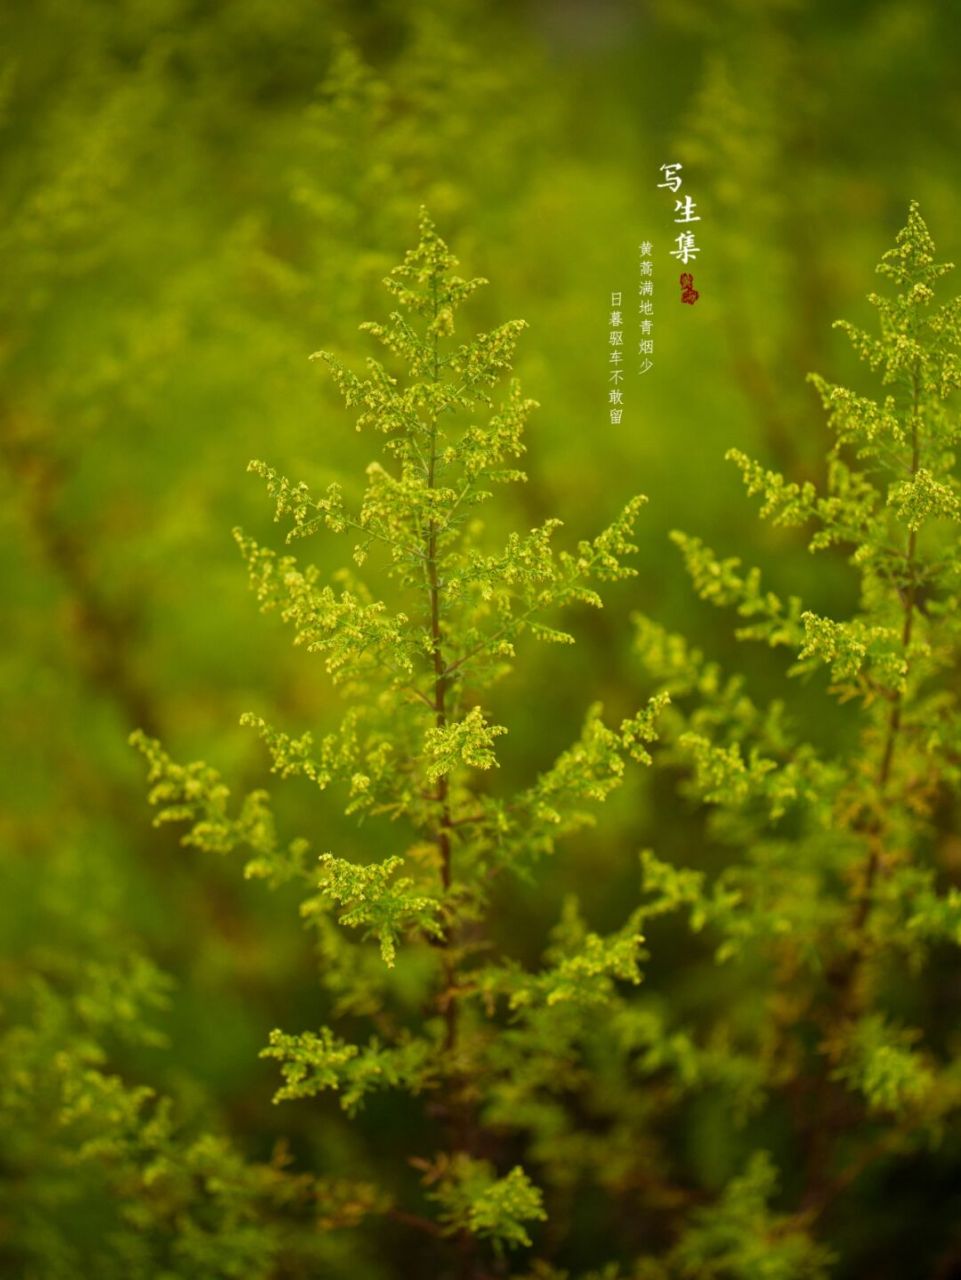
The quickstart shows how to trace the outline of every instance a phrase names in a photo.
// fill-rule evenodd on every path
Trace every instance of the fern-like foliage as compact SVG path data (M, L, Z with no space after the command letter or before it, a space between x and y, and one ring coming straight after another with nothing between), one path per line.
M308 848L305 839L279 839L266 792L256 791L233 807L218 773L204 764L177 765L154 740L134 735L149 764L157 821L185 823L184 843L221 852L246 845L248 875L304 882L303 915L318 936L323 978L341 1010L362 1011L378 1032L364 1043L329 1026L272 1034L265 1055L278 1060L285 1080L277 1101L339 1090L344 1109L354 1113L373 1090L402 1089L429 1099L440 1149L415 1151L435 1215L406 1219L461 1256L531 1244L530 1226L545 1218L543 1197L530 1173L511 1157L506 1135L528 1128L524 1114L507 1115L506 1099L528 1076L568 1078L582 1052L581 1011L616 1006L623 988L639 982L643 940L635 912L614 935L602 936L570 922L540 971L526 972L488 942L488 919L503 875L531 877L559 837L592 821L592 810L621 782L627 760L647 763L664 694L615 727L592 707L580 737L528 786L488 785L498 766L497 745L510 727L496 723L480 698L509 668L521 640L572 643L556 620L564 606L600 606L599 585L630 577L633 530L643 499L635 497L603 532L568 549L558 546L558 519L493 545L481 521L482 508L500 487L522 481L523 429L535 404L508 375L524 321L511 321L467 339L458 335L459 311L484 281L458 276L456 260L422 211L419 242L384 281L395 305L386 320L360 326L387 351L384 361L368 355L362 373L328 352L318 352L361 430L373 433L383 448L356 499L338 482L317 493L262 461L253 462L291 542L329 533L351 545L353 567L325 583L316 567L235 533L260 607L279 614L343 694L344 718L318 738L300 725L293 734L252 715L244 719L265 742L274 772L339 789L346 812L393 820L397 851L382 861ZM373 946L384 968L373 978L367 958ZM412 980L423 1016L410 1018Z
M808 699L827 694L845 707L828 722L841 726L831 740L807 741L783 701L758 706L740 676L727 677L699 651L647 618L637 619L637 647L649 677L673 699L662 720L661 762L681 770L683 792L710 810L709 837L728 864L716 876L675 868L647 855L644 876L654 904L689 913L691 927L709 935L718 961L736 965L747 985L720 1024L762 1063L759 1092L791 1119L783 1140L792 1147L794 1216L776 1231L785 1260L772 1245L754 1261L733 1233L733 1221L745 1218L746 1190L769 1181L762 1163L726 1192L727 1217L696 1215L674 1254L681 1275L822 1275L826 1259L789 1232L817 1233L824 1217L870 1167L938 1142L958 1128L961 1074L924 1008L923 973L934 949L958 946L958 895L949 858L959 775L959 708L955 674L961 648L958 539L961 490L954 461L961 428L950 400L960 384L961 299L937 302L936 287L945 272L916 204L878 269L893 293L869 295L879 320L877 333L840 325L882 384L876 396L861 395L812 375L834 433L823 487L794 483L736 451L730 455L770 522L809 528L812 552L844 550L859 581L857 605L848 616L832 617L762 586L760 572L716 555L695 537L674 535L699 596L740 615L739 637L791 652L790 674L808 682Z

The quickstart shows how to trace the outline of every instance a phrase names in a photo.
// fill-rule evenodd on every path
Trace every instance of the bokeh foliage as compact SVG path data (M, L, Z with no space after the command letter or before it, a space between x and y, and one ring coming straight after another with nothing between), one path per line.
M208 757L247 790L263 781L262 750L236 723L243 710L304 724L330 720L332 691L269 619L255 620L228 530L238 523L268 540L272 526L243 468L259 455L316 486L362 472L370 454L343 426L337 393L305 361L318 346L352 354L359 319L380 313L380 279L410 242L423 203L469 270L493 281L472 306L480 328L523 314L531 326L515 368L542 406L529 427L528 484L501 531L559 514L576 539L641 490L648 494L634 579L570 621L577 649L525 658L492 695L505 773L527 782L578 733L584 705L600 699L615 719L635 708L645 683L628 618L636 609L686 636L730 671L744 664L722 617L697 601L666 535L676 526L769 571L818 615L850 616L859 591L840 550L812 559L804 535L749 522L726 450L737 447L801 483L823 479L827 433L808 370L866 393L867 379L831 322L840 314L868 324L864 282L916 196L946 258L961 253L952 237L960 99L951 8L926 0L537 3L311 3L42 0L0 14L2 501L0 564L5 588L2 953L6 1143L0 1254L11 1275L258 1275L266 1257L300 1258L276 1274L417 1275L420 1262L400 1224L316 1236L317 1191L296 1179L352 1170L354 1199L321 1207L331 1222L368 1212L381 1153L410 1151L416 1123L403 1104L384 1099L349 1126L334 1105L295 1118L270 1105L274 1073L257 1055L269 1027L321 1025L315 958L292 892L264 895L215 854L198 853L147 827L129 729L158 733L180 758ZM693 803L659 778L625 785L596 829L573 837L536 891L519 889L501 905L500 931L522 962L533 964L573 892L593 930L611 933L637 889L636 849L651 846L661 861L712 872L729 854ZM958 1264L957 1154L949 1145L860 1179L828 1233L845 1276L951 1275ZM672 271L658 165L678 158L701 207L698 307L679 309L658 293L656 369L628 386L622 424L609 426L604 399L606 302L612 288L632 289L639 238L654 240L664 282ZM677 1194L733 1199L744 1217L780 1234L773 1166L746 1162L765 1143L793 1194L778 1118L731 1114L731 1072L749 1100L752 1064L733 1059L722 1087L707 1078L661 1137L686 1174ZM744 997L670 915L647 931L646 1016L678 1021L702 1004ZM566 1232L549 1241L557 1265L578 1276L608 1260L612 1205L569 1183ZM285 826L324 830L323 845L388 856L389 840L291 782L278 802ZM789 709L814 748L854 742L849 717L799 691ZM949 1042L957 967L945 949L925 977L931 1025ZM759 705L782 691L780 663L763 651L751 660L750 693ZM933 817L947 875L958 873L950 807ZM677 1202L637 1228L664 1246ZM162 1245L173 1222L189 1222L176 1257ZM624 1134L607 1137L602 1157L616 1166ZM85 1080L63 1117L63 1082ZM782 1275L800 1274L787 1234ZM317 545L323 570L338 566L336 549ZM136 1187L163 1184L161 1203Z

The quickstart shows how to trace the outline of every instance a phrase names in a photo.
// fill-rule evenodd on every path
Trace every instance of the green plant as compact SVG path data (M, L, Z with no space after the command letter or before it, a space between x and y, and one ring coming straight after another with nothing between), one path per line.
M806 741L783 700L757 706L741 676L727 677L699 651L645 617L638 620L638 647L647 671L673 700L662 720L660 762L683 771L685 794L708 808L707 844L726 865L715 875L679 870L648 856L646 877L655 902L690 912L691 929L704 932L731 974L724 1006L707 999L692 1013L692 1035L733 1046L758 1064L751 1103L791 1171L787 1228L769 1234L765 1262L721 1233L692 1268L690 1237L683 1234L674 1257L681 1275L822 1275L823 1255L777 1268L772 1239L839 1231L838 1207L864 1191L857 1181L868 1169L881 1178L896 1160L957 1143L961 1086L955 1030L927 1004L925 979L961 941L961 898L952 857L961 757L956 679L961 641L957 539L961 494L955 468L959 423L948 402L960 384L961 298L935 305L935 285L945 271L915 204L878 271L895 286L895 297L869 296L881 322L878 336L841 322L859 357L880 373L884 392L874 399L811 375L835 433L824 489L792 483L734 450L731 454L764 517L785 528L812 524L811 551L843 548L859 580L858 607L844 619L828 617L772 592L736 559L720 559L697 538L674 534L699 596L741 616L737 636L792 652L790 672L842 703L849 726L821 742ZM756 1137L743 1128L730 1153L748 1152Z
M378 1191L362 1179L332 1181L294 1170L281 1140L263 1161L247 1159L230 1135L198 1122L199 1099L174 1098L143 1082L145 1067L168 1042L156 1024L172 987L117 919L112 858L66 844L45 859L41 890L31 900L24 891L36 874L36 859L7 857L7 887L21 905L19 914L30 940L21 956L4 955L0 975L3 1024L0 1030L0 1119L6 1136L0 1170L4 1198L0 1222L0 1270L24 1280L72 1280L85 1275L111 1280L188 1280L317 1275L339 1263L337 1237L324 1229L351 1225L382 1205Z
M276 1099L308 1099L335 1089L345 1112L356 1113L381 1089L402 1089L423 1097L427 1127L411 1156L422 1174L422 1204L391 1203L391 1214L438 1243L440 1267L478 1275L489 1253L531 1244L531 1231L545 1216L542 1193L525 1164L550 1158L537 1140L557 1132L565 1094L578 1089L591 1037L621 1000L620 986L638 982L643 940L636 909L607 937L587 930L571 901L540 969L526 970L493 929L499 889L507 877L534 878L559 838L591 821L591 810L621 782L627 757L645 763L664 694L612 729L592 707L580 738L528 787L486 788L504 726L492 722L477 696L507 674L521 637L570 644L553 617L564 606L602 603L593 584L629 577L630 536L642 499L636 497L606 531L568 552L553 549L558 519L489 549L478 513L497 485L521 481L522 433L533 403L512 379L496 404L493 389L506 375L523 321L512 321L460 344L454 337L455 314L483 281L454 275L456 261L422 212L419 244L384 281L398 304L385 323L360 326L385 346L406 380L372 357L362 377L327 353L319 353L362 428L382 434L386 460L369 465L364 493L353 503L336 482L319 495L254 461L292 541L328 531L353 539L355 567L325 586L318 571L236 532L261 609L278 611L340 689L347 707L340 725L321 735L291 736L253 715L244 719L265 741L275 772L343 790L347 813L394 822L397 853L380 861L341 857L278 837L267 793L255 790L234 810L218 773L204 764L178 765L149 737L133 738L148 760L157 822L186 822L185 843L209 850L248 849L247 875L304 884L302 914L316 936L333 1021L358 1034L341 1035L337 1028L272 1033L264 1054L279 1061L284 1081ZM567 1116L562 1131L576 1133L576 1118Z
M511 1250L534 1245L528 1280L569 1280L562 1260L583 1255L577 1199L601 1192L612 1230L609 1265L583 1280L820 1279L866 1246L848 1242L836 1211L899 1158L925 1159L941 1142L956 1143L961 1086L951 1026L925 1008L924 971L961 940L961 892L950 880L954 796L961 781L957 697L959 563L953 546L961 499L953 465L958 426L946 404L960 383L961 300L935 306L933 287L944 271L916 206L879 270L897 286L894 299L873 295L881 336L843 326L887 390L877 400L812 377L835 432L823 494L731 452L763 514L784 527L813 523L812 551L846 548L859 580L859 608L841 621L766 589L759 571L717 556L695 537L674 534L699 596L740 614L738 637L795 653L789 674L825 687L853 723L836 738L807 741L785 700L763 705L681 637L639 616L636 647L655 689L644 709L612 730L593 707L579 740L528 788L487 787L501 733L476 698L509 670L520 635L567 643L550 618L559 605L600 603L589 581L625 577L637 498L608 530L573 553L552 550L555 520L488 553L477 511L497 482L516 481L529 402L513 381L496 407L491 390L509 367L520 321L456 345L453 314L480 282L463 280L425 214L419 244L386 281L399 304L386 323L364 325L408 371L405 383L372 358L363 378L323 353L358 424L384 433L387 464L373 463L357 504L336 483L319 495L254 462L294 540L326 530L352 537L357 569L324 586L317 571L236 534L262 608L279 610L306 649L320 654L348 704L341 725L315 740L245 717L265 742L276 773L344 789L348 814L393 821L398 851L381 860L347 859L278 837L267 793L255 790L234 809L218 773L203 764L181 766L142 734L159 822L186 822L185 843L222 852L248 847L247 875L305 885L302 914L315 933L332 1026L272 1034L263 1055L281 1063L279 1102L338 1092L342 1110L360 1120L382 1090L403 1090L424 1100L413 1143L376 1134L379 1183L368 1184L352 1223L393 1222L421 1235L432 1273L477 1277L511 1274ZM682 796L707 811L704 869L643 853L640 898L613 933L593 933L570 898L537 968L525 967L498 928L505 879L535 880L557 839L581 826L659 735L658 763L680 773ZM637 994L645 933L655 930L671 947L670 918L680 910L700 940L665 989ZM723 1135L711 1168L696 1147L710 1129ZM361 569L387 586L383 601L358 576ZM391 1161L420 1171L419 1191Z

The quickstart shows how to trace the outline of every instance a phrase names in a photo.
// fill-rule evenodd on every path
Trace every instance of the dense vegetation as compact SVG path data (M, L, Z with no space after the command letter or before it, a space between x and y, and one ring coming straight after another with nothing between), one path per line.
M918 205L881 261L881 291L858 310L868 265L891 244L911 194L944 240L951 232L952 27L935 5L670 4L645 10L457 4L193 7L159 0L67 7L51 2L4 13L3 146L2 561L12 623L3 661L2 1120L0 1261L23 1277L505 1276L559 1278L952 1276L958 1270L957 865L957 315ZM662 283L673 270L657 170L682 158L702 204L696 309L658 288L656 369L627 386L622 423L607 425L603 344L610 290L632 288L638 238L653 239ZM144 823L141 772L124 741L136 728L161 826ZM271 512L287 523L302 558L277 548ZM228 534L237 523L260 621ZM767 522L746 518L738 470ZM448 244L492 285L459 276Z

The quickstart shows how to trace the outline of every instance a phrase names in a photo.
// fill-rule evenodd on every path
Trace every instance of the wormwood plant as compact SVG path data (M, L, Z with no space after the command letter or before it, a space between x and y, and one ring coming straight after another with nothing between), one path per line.
M645 856L651 902L689 913L691 929L708 934L718 962L733 968L723 1006L705 999L697 1008L692 1036L753 1058L758 1070L742 1098L746 1113L766 1113L767 1136L782 1150L792 1208L775 1230L758 1207L775 1186L769 1156L757 1151L747 1175L754 1187L756 1213L723 1214L714 1233L686 1228L659 1275L809 1276L827 1274L829 1255L814 1241L822 1230L844 1245L858 1197L878 1197L871 1220L883 1243L865 1260L841 1254L852 1275L902 1275L884 1259L884 1215L910 1215L882 1180L895 1161L911 1157L915 1174L934 1167L934 1147L958 1153L961 1082L957 1018L937 1009L943 974L957 975L961 904L956 855L961 736L957 675L961 650L959 529L961 497L954 456L961 429L950 399L960 384L961 298L937 305L934 287L951 266L935 262L935 247L916 206L878 268L895 296L869 295L880 321L877 335L840 322L858 355L881 378L880 394L868 397L811 375L834 433L823 491L789 482L736 451L730 454L765 517L780 526L812 526L811 551L843 548L859 582L858 604L846 618L824 616L766 588L758 571L717 556L695 537L674 535L700 597L739 614L738 637L789 650L792 674L842 703L849 725L821 743L805 741L781 700L762 707L750 699L742 676L727 676L698 650L648 619L638 620L638 646L647 670L672 700L662 720L660 761L682 770L684 792L710 808L709 841L723 850L724 869L714 876ZM934 1274L933 1254L960 1244L936 1209L930 1226L912 1221L910 1274Z
M204 763L177 765L154 739L133 735L148 762L157 823L186 822L185 844L219 852L247 847L246 875L303 885L302 916L315 934L333 1025L272 1031L264 1053L280 1065L279 1101L305 1101L332 1090L350 1115L381 1090L403 1090L422 1099L426 1127L408 1156L422 1177L418 1201L404 1203L392 1195L404 1172L388 1171L384 1195L364 1203L421 1234L433 1249L430 1274L504 1274L506 1250L528 1245L547 1212L539 1179L552 1173L527 1167L545 1157L534 1138L568 1128L560 1098L580 1088L585 1044L600 1008L621 998L618 984L638 983L642 941L637 910L610 936L590 932L570 902L540 968L532 972L492 944L492 900L504 877L535 878L559 838L582 826L621 779L627 758L646 763L663 694L614 729L592 707L579 739L528 787L486 786L505 727L492 721L479 696L510 670L519 639L571 643L554 616L565 605L601 605L595 584L629 577L632 530L643 499L634 498L606 531L570 551L554 549L557 519L491 548L478 513L497 485L521 481L522 433L533 405L513 379L498 394L525 322L514 320L462 343L455 336L455 315L483 281L455 275L456 261L422 211L419 243L384 281L397 306L385 322L360 326L389 352L389 365L369 356L364 375L320 352L359 427L381 435L384 458L369 465L362 497L351 503L338 483L317 494L259 461L251 463L289 529L288 542L330 532L352 541L354 566L324 584L317 569L235 532L262 610L276 610L343 693L342 723L321 733L291 733L250 714L243 719L264 741L274 773L341 790L348 814L391 821L397 852L379 862L365 858L363 833L348 857L278 835L267 792L255 790L233 807L219 774Z
M490 551L477 513L495 483L515 481L529 402L512 381L497 404L492 391L509 367L520 321L457 344L453 316L480 281L463 281L425 214L419 244L386 281L399 306L385 324L363 325L407 371L405 381L371 358L363 377L323 354L359 425L383 432L386 461L370 465L364 495L352 505L337 484L317 495L254 462L294 540L326 530L352 539L356 567L326 586L316 571L237 534L261 607L280 611L306 649L321 654L347 705L342 723L315 739L245 717L266 744L275 772L342 789L349 814L392 820L398 851L382 861L333 854L278 835L266 792L254 791L233 808L218 774L204 764L179 765L142 734L159 822L186 822L185 843L212 850L250 849L247 874L304 886L303 917L315 932L332 1025L273 1032L263 1053L280 1064L279 1102L334 1092L351 1116L384 1089L419 1096L423 1122L403 1155L421 1176L419 1191L376 1152L382 1185L323 1174L324 1195L342 1207L326 1224L373 1226L385 1218L422 1240L411 1273L570 1280L569 1257L590 1280L801 1279L885 1272L886 1252L847 1227L853 1203L882 1225L890 1207L883 1174L907 1158L935 1184L937 1149L958 1152L961 1091L956 1025L931 996L957 967L961 906L955 863L961 729L954 675L958 667L961 491L954 470L961 300L935 305L934 286L944 272L916 206L880 268L896 295L875 297L880 336L843 326L884 388L875 399L813 377L835 433L822 493L731 453L766 516L782 526L814 525L811 550L843 549L858 577L858 606L842 620L807 609L688 535L674 535L700 596L740 613L739 637L793 652L789 671L837 700L840 729L808 742L781 700L763 706L683 638L639 617L637 647L657 690L642 711L613 730L591 709L580 739L528 788L487 786L501 733L477 698L509 670L519 636L567 642L551 618L559 605L599 602L591 581L624 577L638 499L605 532L572 553L553 550L556 520ZM614 934L592 933L569 900L538 968L529 971L499 941L494 912L504 876L533 879L558 838L583 824L656 735L665 741L658 754L708 816L704 842L711 873L643 853L640 899ZM720 968L710 977L695 944L684 955L703 983L638 994L644 930L680 911ZM706 1100L723 1115L722 1177L700 1160ZM926 1231L931 1263L959 1248L943 1218ZM511 1262L511 1249L534 1243L535 1258ZM594 1202L585 1243L580 1203ZM411 1269L388 1252L392 1271Z

